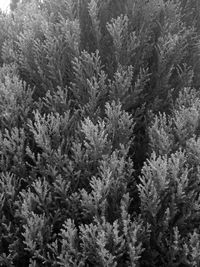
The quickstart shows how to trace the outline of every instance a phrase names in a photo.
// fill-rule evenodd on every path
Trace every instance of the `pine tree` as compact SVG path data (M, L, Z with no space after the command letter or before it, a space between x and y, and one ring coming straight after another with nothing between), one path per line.
M11 11L14 11L17 7L17 6L20 1L21 0L12 0L10 3L10 7Z

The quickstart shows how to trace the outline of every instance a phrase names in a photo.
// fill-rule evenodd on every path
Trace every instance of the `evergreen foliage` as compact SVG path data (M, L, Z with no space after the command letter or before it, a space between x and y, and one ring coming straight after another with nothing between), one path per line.
M199 89L200 51L200 24L198 0L50 0L12 1L10 14L0 14L0 215L0 266L7 267L37 267L41 266L86 267L94 266L101 267L165 267L200 266L200 98Z

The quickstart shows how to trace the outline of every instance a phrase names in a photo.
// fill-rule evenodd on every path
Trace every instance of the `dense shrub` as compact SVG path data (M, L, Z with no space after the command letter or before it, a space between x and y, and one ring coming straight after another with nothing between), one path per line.
M0 266L80 266L118 267L200 266L200 231L199 226L200 214L199 210L200 200L200 143L199 46L199 24L198 1L174 0L108 0L46 0L38 1L13 1L12 10L9 14L0 14L1 47L0 68Z

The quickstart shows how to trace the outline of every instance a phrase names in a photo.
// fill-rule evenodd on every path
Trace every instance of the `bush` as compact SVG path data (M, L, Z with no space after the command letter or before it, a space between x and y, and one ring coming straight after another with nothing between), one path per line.
M200 266L199 194L200 173L199 148L200 104L198 71L199 67L199 19L196 1L173 0L123 1L75 0L39 0L37 1L20 1L10 13L0 15L1 32L0 107L0 266L7 266L134 266L164 266Z

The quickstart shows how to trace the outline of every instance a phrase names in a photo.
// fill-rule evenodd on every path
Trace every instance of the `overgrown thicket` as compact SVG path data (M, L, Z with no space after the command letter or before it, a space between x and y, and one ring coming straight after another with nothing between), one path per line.
M75 267L168 267L200 266L200 95L200 57L200 6L198 0L38 0L28 1L13 1L12 12L0 15L0 174L0 266L7 267L15 266L26 267L52 266Z

